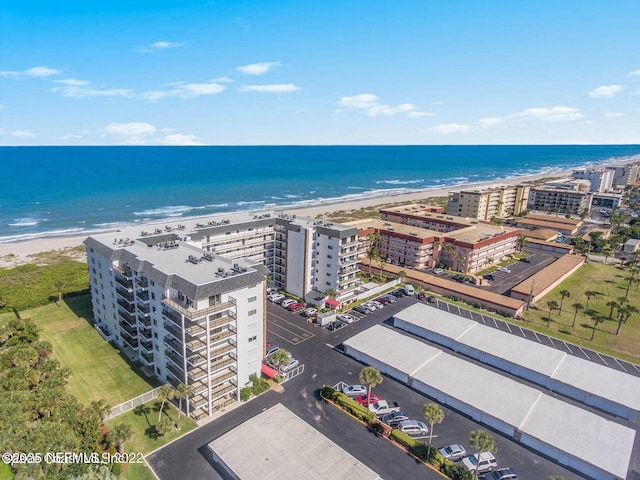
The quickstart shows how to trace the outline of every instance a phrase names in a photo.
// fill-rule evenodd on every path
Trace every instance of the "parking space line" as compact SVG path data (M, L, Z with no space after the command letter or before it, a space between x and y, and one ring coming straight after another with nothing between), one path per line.
M621 361L617 361L619 360L613 357L611 357L625 373L627 371L624 367L620 362Z
M634 364L629 364L632 365L639 373L640 371L640 367L638 365Z
M510 326L508 322L504 322L504 323L507 328L510 334L511 333L512 333Z
M523 329L521 328L523 327L518 326L518 328L520 331L523 337L526 338L526 336Z
M568 342L563 342L566 348L570 354L573 354L573 352L570 347L567 343Z
M549 340L551 344L551 345L555 347L555 343L553 341L552 337L548 336L547 337Z
M597 352L595 352L596 354L604 364L604 365L608 366L608 364L604 358Z
M591 358L582 347L578 346L580 347L578 347L585 356L587 358L591 360Z
M538 342L538 343L542 343L540 339L535 331L532 331L532 333L533 333L535 337Z
M498 326L497 322L495 318L492 318L494 325L496 329L499 329Z

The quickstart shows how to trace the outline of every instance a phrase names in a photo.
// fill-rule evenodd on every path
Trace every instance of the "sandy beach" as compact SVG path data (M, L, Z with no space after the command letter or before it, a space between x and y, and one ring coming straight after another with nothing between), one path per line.
M366 199L346 201L307 207L284 209L285 213L293 213L301 216L314 217L325 213L343 210L352 210L391 203L421 200L430 197L439 197L448 196L448 192L464 190L472 188L476 189L502 185L510 185L552 177L556 178L570 176L572 170L559 170L532 175L507 178L493 181L460 184L454 187L422 190L409 193L399 194ZM80 246L88 235L76 235L74 236L66 236L43 238L0 244L0 267L7 268L21 264L34 262L34 255L48 251L61 251ZM603 162L597 165L602 166L613 163L617 164L637 162L638 158L614 161ZM193 220L194 216L178 220L155 222L165 224ZM83 259L83 255L75 253L74 258Z

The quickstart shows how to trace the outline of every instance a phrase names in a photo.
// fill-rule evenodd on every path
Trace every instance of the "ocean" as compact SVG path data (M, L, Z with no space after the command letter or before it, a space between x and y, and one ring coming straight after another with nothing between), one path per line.
M130 225L234 211L309 206L454 186L469 182L490 181L509 177L556 171L640 154L640 145L611 145L563 146L288 146L224 147L0 147L0 164L3 180L0 189L0 243L52 236L89 234Z

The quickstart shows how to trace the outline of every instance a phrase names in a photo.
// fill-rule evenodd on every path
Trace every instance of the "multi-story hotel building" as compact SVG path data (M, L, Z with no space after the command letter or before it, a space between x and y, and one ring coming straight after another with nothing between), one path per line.
M529 209L534 210L574 214L579 215L586 211L590 211L592 195L588 192L580 191L568 190L543 186L544 187L532 187L529 196Z
M458 192L450 192L446 211L448 215L453 215L463 217L476 218L482 220L490 220L493 218L504 218L513 215L518 215L527 208L530 185L513 185L511 186L502 186L483 189L469 190L465 190Z
M414 205L405 205L381 210L382 220L368 219L348 223L359 228L363 243L362 256L366 255L367 237L374 232L381 237L377 246L383 259L387 262L415 269L434 267L443 262L450 269L466 273L472 273L481 270L511 254L516 252L519 229L492 225L478 221L431 211L429 207Z
M117 233L92 236L85 241L88 257L94 319L97 327L106 340L115 342L133 360L140 361L145 371L174 386L183 383L192 386L193 393L187 405L188 412L197 419L209 415L218 408L237 399L241 388L248 382L251 374L259 374L265 346L265 292L268 277L277 286L311 302L326 301L338 305L352 300L358 285L358 231L355 227L288 215L271 213L251 214L243 213L207 220L191 220L178 224L166 224L152 232L129 229ZM334 298L327 298L332 289Z
M617 166L611 168L614 170L613 187L616 188L622 187L623 188L629 185L634 185L640 182L640 164L629 164L625 165Z
M94 318L96 326L104 338L115 343L133 360L139 361L146 372L174 386L183 383L191 387L192 393L186 404L187 413L197 419L205 417L227 404L238 400L240 388L247 384L252 374L259 374L264 350L266 268L257 262L245 259L230 260L184 242L179 233L146 236L138 239L114 238L112 233L89 237L86 241Z
M615 172L613 169L605 168L601 169L587 169L573 170L572 177L576 179L588 180L591 184L590 189L593 192L603 193L611 189L613 184Z

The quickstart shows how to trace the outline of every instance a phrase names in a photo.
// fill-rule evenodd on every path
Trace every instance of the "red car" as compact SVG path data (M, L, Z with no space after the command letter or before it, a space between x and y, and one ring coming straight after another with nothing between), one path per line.
M289 311L295 312L300 310L304 308L306 304L302 303L295 303L293 304L292 304L288 307L287 307Z
M355 398L355 400L359 403L363 405L368 405L367 396L365 393L365 395L361 395ZM373 393L369 395L370 403L373 403L378 401L382 399Z

